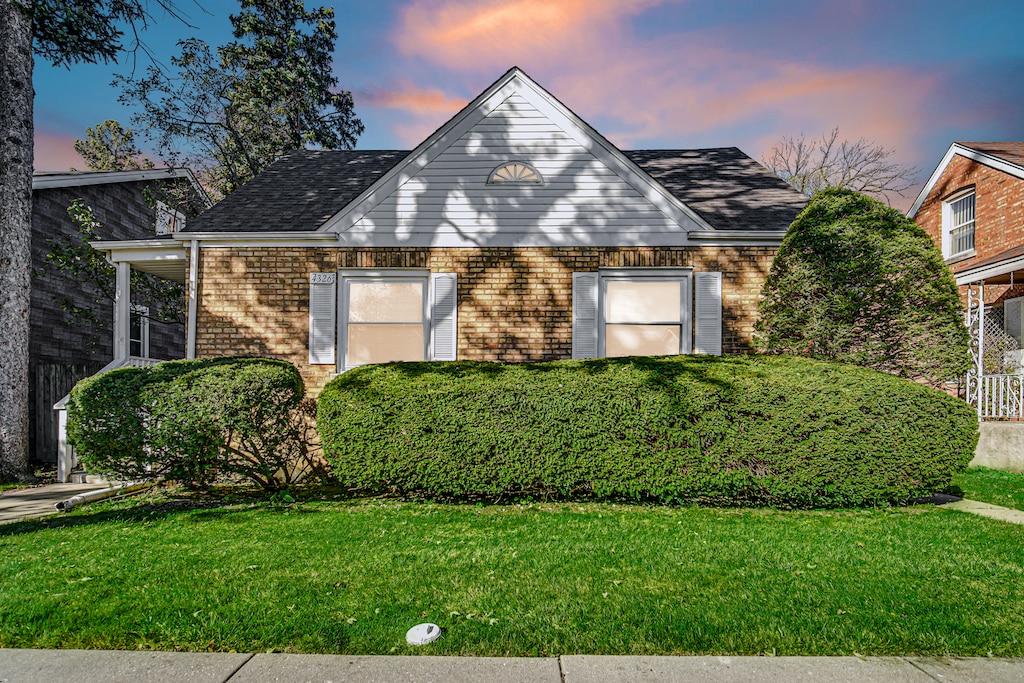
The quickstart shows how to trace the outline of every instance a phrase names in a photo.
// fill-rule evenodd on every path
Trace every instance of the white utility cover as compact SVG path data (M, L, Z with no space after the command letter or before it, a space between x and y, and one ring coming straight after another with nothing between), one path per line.
M406 640L410 645L419 646L430 643L436 640L440 637L441 631L440 627L435 624L429 623L423 623L410 628L406 635Z

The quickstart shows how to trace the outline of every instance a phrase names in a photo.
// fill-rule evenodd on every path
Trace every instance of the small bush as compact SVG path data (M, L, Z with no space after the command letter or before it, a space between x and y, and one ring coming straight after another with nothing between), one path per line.
M820 507L902 503L944 488L971 459L977 439L976 414L961 401L918 384L864 368L792 357L670 357L609 359L513 365L485 363L399 363L358 368L329 382L319 399L318 425L329 465L344 484L367 489L389 489L444 496L533 494L566 496L579 495L722 505L750 504L789 507Z
M313 408L310 401L303 399L304 387L298 371L287 362L257 358L226 358L209 360L164 362L152 367L120 369L85 379L73 389L68 408L68 437L87 469L130 481L162 477L200 487L220 477L245 478L271 491L294 482L313 468L310 438Z

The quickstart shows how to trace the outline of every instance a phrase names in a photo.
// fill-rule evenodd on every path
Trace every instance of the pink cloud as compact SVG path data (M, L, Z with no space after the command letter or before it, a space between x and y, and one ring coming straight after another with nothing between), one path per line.
M82 158L74 149L75 136L49 132L36 128L34 138L34 170L39 172L48 171L67 171L73 168L84 170L86 166L85 162Z
M758 158L782 135L819 135L838 125L844 138L866 138L895 149L902 158L917 158L913 148L937 83L934 78L906 68L875 66L835 67L809 60L800 61L749 47L754 41L736 39L735 26L679 32L654 38L640 38L632 31L632 20L645 10L673 0L521 0L473 2L466 0L413 0L402 10L392 38L399 51L420 63L449 70L454 76L498 74L514 64L520 65L570 107L622 148L660 144L687 146L736 145ZM406 122L403 137L432 130L442 119L429 126Z
M402 109L417 112L438 112L450 115L465 106L467 100L463 98L453 97L446 94L439 88L419 88L410 83L406 82L396 89L376 89L357 93L358 101L374 107Z
M533 63L585 49L591 37L617 30L624 18L650 6L665 4L665 0L497 0L415 0L402 11L394 42L405 55L415 56L456 69L492 70L496 68L504 69L527 60Z

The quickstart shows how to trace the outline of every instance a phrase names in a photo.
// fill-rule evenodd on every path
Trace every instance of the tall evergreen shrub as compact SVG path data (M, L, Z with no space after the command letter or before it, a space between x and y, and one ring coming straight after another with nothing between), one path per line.
M938 249L924 230L900 213L867 196L849 190L829 189L815 195L789 228L765 282L756 330L759 349L771 354L791 354L855 364L935 385L962 376L969 366L968 335L963 322L963 310L953 278Z

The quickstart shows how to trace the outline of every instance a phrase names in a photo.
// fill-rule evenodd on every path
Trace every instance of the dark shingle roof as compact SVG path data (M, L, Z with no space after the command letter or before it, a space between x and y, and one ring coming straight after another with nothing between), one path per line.
M958 142L959 145L1000 158L1006 161L1019 166L1024 167L1024 142Z
M283 156L257 176L187 225L187 232L247 232L314 231L348 204L389 170L408 155L408 151L320 151L302 150Z
M188 223L189 232L235 232L312 231L318 228L408 155L406 151L299 151L284 156L255 178L196 219ZM736 147L690 150L649 150L625 151L625 155L715 228L721 230L786 230L808 200Z
M623 153L717 230L787 230L808 199L736 147L688 150L648 150L626 151Z

